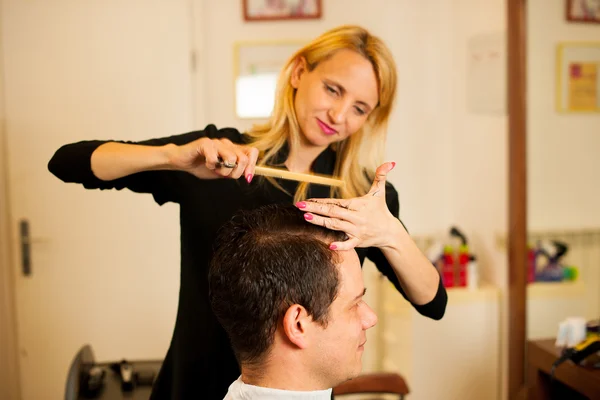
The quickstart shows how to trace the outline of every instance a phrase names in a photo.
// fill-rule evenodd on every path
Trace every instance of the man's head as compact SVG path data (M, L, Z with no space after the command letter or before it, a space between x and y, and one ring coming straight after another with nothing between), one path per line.
M360 263L355 251L334 252L327 247L331 242L345 239L344 234L306 223L302 212L291 206L267 206L256 210L239 213L221 229L215 243L216 247L209 273L210 299L213 311L229 336L234 351L243 369L263 370L269 363L288 362L296 365L304 376L312 380L317 386L328 388L358 375L361 369L362 346L366 340L366 330L375 325L377 317L362 299L364 288Z

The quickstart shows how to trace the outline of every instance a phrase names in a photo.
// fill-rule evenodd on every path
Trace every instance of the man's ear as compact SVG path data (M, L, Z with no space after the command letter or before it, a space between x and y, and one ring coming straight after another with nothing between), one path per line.
M308 314L305 308L297 303L288 308L283 318L283 333L291 343L301 349L307 348L309 342L307 337L312 322L312 318Z
M308 65L305 57L297 57L294 62L291 77L291 82L290 80L291 85L294 89L298 89L300 83L300 79L303 73L308 72Z

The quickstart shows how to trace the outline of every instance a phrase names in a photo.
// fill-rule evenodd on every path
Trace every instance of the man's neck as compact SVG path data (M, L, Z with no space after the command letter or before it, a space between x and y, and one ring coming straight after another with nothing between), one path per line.
M242 380L245 384L267 388L292 391L316 391L329 389L330 387L318 377L314 376L307 371L302 362L291 360L271 359L266 364L258 367L252 367L242 366Z

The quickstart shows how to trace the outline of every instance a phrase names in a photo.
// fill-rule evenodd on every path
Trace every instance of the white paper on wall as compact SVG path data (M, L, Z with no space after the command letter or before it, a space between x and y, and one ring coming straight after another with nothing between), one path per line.
M502 115L506 114L507 91L506 84L507 80L506 61L506 32L495 32L477 35L470 38L467 43L467 72L466 81L467 87L466 94L468 111L481 114L495 114Z

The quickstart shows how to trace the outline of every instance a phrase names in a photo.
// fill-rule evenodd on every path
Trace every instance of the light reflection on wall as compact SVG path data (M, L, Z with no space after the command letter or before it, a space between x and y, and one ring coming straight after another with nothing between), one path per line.
M238 77L236 81L236 113L239 118L267 118L271 113L273 108L277 79L277 73L262 73L260 74L248 75Z

